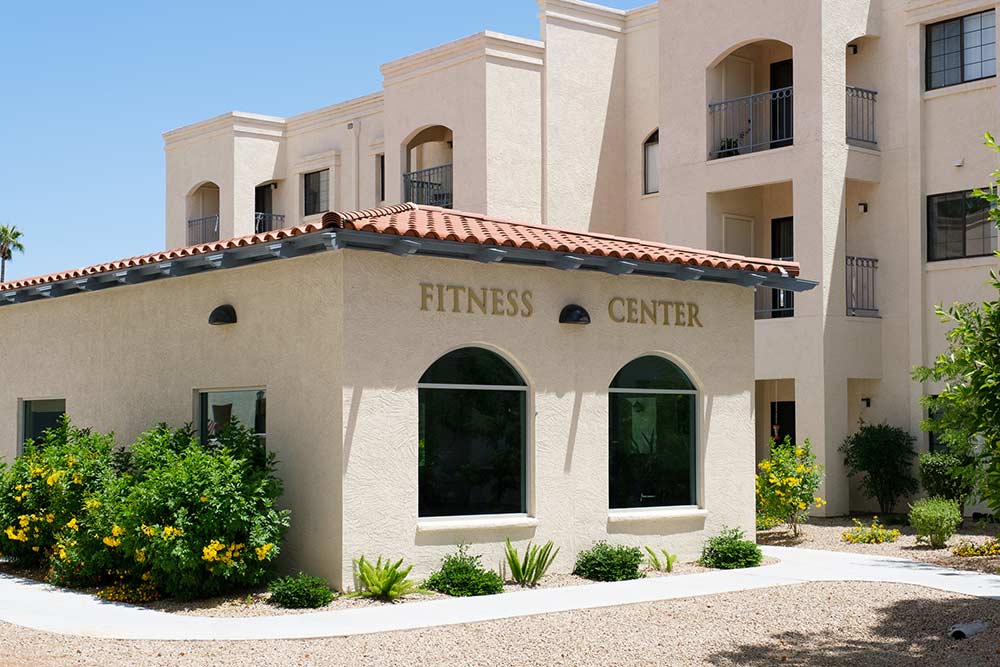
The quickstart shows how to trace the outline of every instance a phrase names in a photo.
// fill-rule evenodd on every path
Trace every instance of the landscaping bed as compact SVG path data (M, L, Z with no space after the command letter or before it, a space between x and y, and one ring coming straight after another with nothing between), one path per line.
M960 557L952 554L952 549L964 540L976 544L981 544L1000 533L1000 527L993 525L984 527L967 519L965 523L942 549L934 549L924 544L917 544L915 531L908 525L891 525L887 527L899 530L901 534L897 541L878 544L851 544L840 539L843 531L855 526L850 518L811 518L808 523L800 526L800 535L796 538L782 526L757 533L757 542L762 545L785 546L832 551L852 552L901 558L920 561L951 568L988 573L1000 573L1000 557ZM872 516L858 517L863 523L870 524Z

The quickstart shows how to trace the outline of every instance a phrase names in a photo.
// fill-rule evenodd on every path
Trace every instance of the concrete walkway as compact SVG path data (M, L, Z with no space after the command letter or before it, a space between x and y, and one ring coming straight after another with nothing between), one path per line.
M747 570L720 571L680 576L527 591L474 598L458 598L270 617L222 618L183 616L101 601L90 595L61 590L43 584L0 575L0 620L34 629L65 634L118 639L195 640L232 640L320 638L422 628L699 596L818 581L865 581L910 584L973 596L1000 598L1000 576L950 570L914 561L858 554L763 546L766 555L782 560L779 564Z

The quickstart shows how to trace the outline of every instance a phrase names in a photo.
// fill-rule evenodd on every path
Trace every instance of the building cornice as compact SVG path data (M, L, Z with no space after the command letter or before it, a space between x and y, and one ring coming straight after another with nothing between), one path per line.
M626 11L625 28L625 32L627 33L657 26L659 19L659 5L654 3L635 9Z
M578 0L538 0L541 18L545 24L560 24L572 27L598 30L613 34L620 34L625 32L628 12Z
M996 7L996 3L982 0L907 0L904 9L907 25L926 23L931 23L980 11L984 11Z
M450 68L474 59L488 59L492 62L509 62L514 64L541 67L544 62L544 44L539 41L520 38L493 32L486 31L402 58L382 65L381 70L385 87L439 70Z
M193 140L199 140L215 136L238 133L242 136L256 136L268 138L279 138L284 136L287 126L285 118L241 112L230 112L203 121L168 131L163 133L164 144L169 148L173 144Z
M325 126L333 125L366 116L374 115L382 112L384 108L384 94L380 91L368 95L338 103L291 117L287 119L287 133L291 135Z

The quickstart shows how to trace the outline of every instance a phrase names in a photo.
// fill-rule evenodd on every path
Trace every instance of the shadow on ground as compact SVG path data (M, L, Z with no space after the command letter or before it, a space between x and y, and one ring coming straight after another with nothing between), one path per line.
M708 663L722 667L749 667L783 665L819 667L841 667L848 665L871 667L896 667L914 665L977 667L985 665L1000 665L1000 605L996 600L984 599L936 600L915 598L888 605L880 610L880 621L868 630L869 637L864 640L846 639L826 630L814 632L807 630L777 633L753 643L746 643L710 655ZM974 620L984 619L990 625L986 632L964 640L954 640L945 635L952 624ZM844 632L856 637L858 632Z

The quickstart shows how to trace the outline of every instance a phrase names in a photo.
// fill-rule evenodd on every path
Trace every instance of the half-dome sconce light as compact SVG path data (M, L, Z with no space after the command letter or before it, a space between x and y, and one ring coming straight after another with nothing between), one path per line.
M571 304L564 307L561 312L559 318L560 323L568 324L587 325L591 323L591 318L588 311L582 306L575 304Z
M208 321L210 325L227 325L237 323L237 314L235 308L231 305L227 304L216 307L209 316Z

